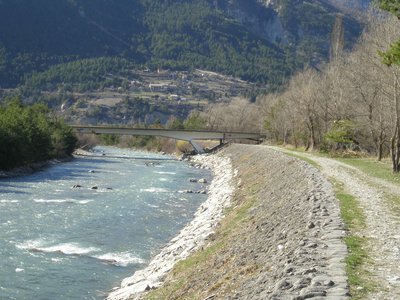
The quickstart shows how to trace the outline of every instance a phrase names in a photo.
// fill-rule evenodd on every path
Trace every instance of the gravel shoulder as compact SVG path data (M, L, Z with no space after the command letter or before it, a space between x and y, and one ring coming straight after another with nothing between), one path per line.
M366 268L372 279L379 288L375 291L367 295L368 299L400 299L400 270L399 266L400 258L400 220L398 212L387 198L389 195L396 198L400 197L400 190L399 186L389 182L369 176L357 169L336 160L317 156L307 153L300 153L296 152L296 155L305 157L314 161L320 165L322 173L327 177L331 177L342 183L346 191L357 198L364 213L366 218L366 228L359 234L368 239L367 249L371 261L367 264Z

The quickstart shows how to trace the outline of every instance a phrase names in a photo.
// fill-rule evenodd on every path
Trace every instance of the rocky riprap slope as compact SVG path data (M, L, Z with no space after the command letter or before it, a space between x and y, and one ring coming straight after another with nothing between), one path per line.
M318 170L304 162L267 148L263 146L231 145L218 154L230 158L237 173L235 178L237 187L233 199L232 207L221 222L219 229L208 240L208 245L195 253L189 262L178 265L167 277L163 287L143 296L151 299L310 299L348 299L348 290L344 259L348 252L342 240L345 234L344 227L340 215L338 202L335 197L331 186Z

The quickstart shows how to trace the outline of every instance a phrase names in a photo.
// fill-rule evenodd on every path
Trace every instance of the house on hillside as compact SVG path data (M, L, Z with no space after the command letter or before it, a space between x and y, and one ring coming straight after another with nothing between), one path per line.
M167 88L169 84L163 84L165 83L158 84L154 84L152 83L148 85L149 89L154 92L160 92L166 90L166 88Z
M170 94L168 98L171 100L176 101L180 100L180 96L175 94L172 94L171 96Z
M173 91L178 87L175 85L170 84L166 83L160 83L156 84L152 83L148 85L149 89L153 92L158 92Z

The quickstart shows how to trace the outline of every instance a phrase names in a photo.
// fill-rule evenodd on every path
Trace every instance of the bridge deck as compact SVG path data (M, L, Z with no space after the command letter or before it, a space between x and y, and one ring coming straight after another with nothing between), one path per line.
M128 128L122 127L100 126L71 125L78 133L109 134L125 135L144 136L157 136L177 139L187 141L191 143L197 152L204 152L204 150L192 141L199 140L218 140L223 141L237 139L241 139L260 140L265 137L259 133L234 132L222 131L208 131L186 130L160 129Z

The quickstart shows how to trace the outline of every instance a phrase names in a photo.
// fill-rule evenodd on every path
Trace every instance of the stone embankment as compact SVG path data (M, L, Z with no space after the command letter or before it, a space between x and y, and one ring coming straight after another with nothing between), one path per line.
M231 258L230 267L246 270L243 266L254 266L242 279L238 276L238 287L225 294L217 294L216 298L233 299L307 299L311 298L340 299L348 298L347 278L345 272L345 257L348 251L342 240L345 234L344 226L340 217L340 208L331 185L318 170L305 162L261 146L245 146L235 145L225 150L224 155L231 158L238 172L240 181L234 202L238 203L243 198L253 198L253 204L248 210L248 215L245 221L235 229L234 237L227 248L227 252L221 257L216 256L216 262Z
M220 152L217 156L231 161L235 172L234 181L236 188L233 194L230 206L214 234L211 230L203 234L203 238L209 235L204 246L187 250L196 252L188 257L191 262L157 278L156 284L144 281L164 266L157 258L149 264L150 272L140 272L124 284L126 289L136 284L136 279L141 278L143 282L142 289L157 287L164 281L162 287L140 296L144 298L157 299L288 299L348 299L348 289L344 262L347 250L342 240L345 233L339 214L339 205L335 197L331 186L318 170L304 162L262 146L231 145ZM221 192L219 201L223 201L231 191L216 184L215 189ZM180 236L171 242L178 245L185 242ZM230 167L226 165L227 173L231 172Z

